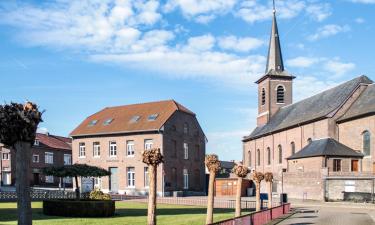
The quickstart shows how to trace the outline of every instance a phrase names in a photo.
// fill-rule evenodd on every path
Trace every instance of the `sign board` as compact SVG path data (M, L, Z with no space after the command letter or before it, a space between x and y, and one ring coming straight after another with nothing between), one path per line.
M350 180L346 180L348 181L345 181L345 184L344 189L345 187L345 192L355 192L355 181Z
M93 190L94 183L93 182L93 178L87 177L82 177L81 180L81 191L82 193L87 192L89 192Z

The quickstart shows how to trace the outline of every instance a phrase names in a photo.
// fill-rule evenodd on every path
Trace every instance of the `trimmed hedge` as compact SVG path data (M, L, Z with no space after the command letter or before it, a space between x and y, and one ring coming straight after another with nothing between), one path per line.
M43 200L43 214L53 216L76 217L109 217L114 216L115 210L115 201L109 200L78 200L80 201L74 200Z

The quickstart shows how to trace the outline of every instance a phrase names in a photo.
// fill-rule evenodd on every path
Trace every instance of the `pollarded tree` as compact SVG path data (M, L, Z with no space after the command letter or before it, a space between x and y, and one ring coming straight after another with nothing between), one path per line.
M108 176L112 173L102 168L94 166L90 166L86 164L74 164L72 165L66 165L57 167L51 166L53 167L47 167L43 168L43 172L45 175L54 176L62 178L67 177L73 177L75 178L76 188L75 190L76 194L76 200L80 200L80 192L78 180L78 177L99 177Z
M220 169L221 168L221 164L219 160L217 155L213 154L209 155L206 155L205 160L205 164L209 172L209 181L208 198L207 209L206 224L211 224L213 221L213 216L214 196L214 186L215 178L217 173Z
M243 178L246 177L249 172L249 169L243 165L239 163L235 165L232 171L238 177L237 182L236 202L235 215L235 217L237 217L241 216L241 200L242 184Z
M30 185L29 181L30 171L31 147L35 141L36 131L39 123L42 122L42 112L39 111L37 105L27 101L24 105L15 103L0 105L0 142L14 150L16 154L16 182L17 202L18 224L21 225L27 225L32 224L32 217L30 193Z
M263 173L254 171L252 175L252 180L255 182L256 186L256 211L260 211L261 209L260 192L260 188L261 182L264 178L264 174Z
M267 182L268 186L268 209L272 208L272 189L273 177L273 173L271 172L266 172L264 175L265 181Z
M157 169L158 165L164 161L164 158L159 148L153 148L155 149L146 150L142 152L142 159L143 163L147 164L149 168L149 194L148 209L148 213L147 224L150 225L155 225L156 223L156 189Z

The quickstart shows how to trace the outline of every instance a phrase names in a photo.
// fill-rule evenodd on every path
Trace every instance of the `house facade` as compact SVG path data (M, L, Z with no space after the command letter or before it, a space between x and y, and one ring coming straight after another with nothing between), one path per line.
M62 179L51 176L44 176L42 173L42 168L52 166L57 166L70 165L72 162L71 139L64 137L48 134L37 133L35 142L31 149L31 173L29 174L30 184L35 187L39 186L44 187L72 187L72 183L71 179ZM3 146L0 146L1 160L0 172L1 186L14 186L16 182L16 159L14 150Z
M142 151L153 148L160 148L165 160L158 168L157 175L157 191L159 195L171 195L173 191L184 191L188 193L204 193L205 183L205 169L204 162L206 138L194 113L173 100L162 101L106 108L86 118L71 134L73 141L73 163L83 163L108 169L111 173L110 177L95 178L92 182L81 180L83 187L88 185L88 190L95 186L107 192L135 195L148 194L148 166L142 162Z
M257 171L274 173L274 192L285 192L295 198L308 198L321 200L326 198L327 188L326 181L333 175L338 178L342 175L349 177L364 177L371 180L375 171L375 166L373 146L375 145L375 85L371 79L366 76L360 76L313 96L294 103L292 90L294 76L287 72L284 67L275 12L274 10L267 64L265 75L256 81L258 88L258 106L257 127L247 136L243 138L243 158L244 164ZM338 187L337 192L342 191ZM370 186L368 191L372 191Z

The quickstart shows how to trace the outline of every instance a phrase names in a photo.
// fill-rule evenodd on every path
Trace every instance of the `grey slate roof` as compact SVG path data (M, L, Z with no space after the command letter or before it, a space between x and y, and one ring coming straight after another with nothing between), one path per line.
M221 165L222 168L229 169L231 170L234 166L236 164L232 161L220 161Z
M298 152L287 158L288 160L295 159L311 157L323 156L338 157L345 157L362 158L363 154L358 152L339 142L331 138L327 138L325 139L321 139L312 141L312 142L303 148Z
M339 122L362 116L363 115L367 115L373 113L375 113L375 84L370 84L364 91L343 116L338 120Z
M311 121L321 119L328 117L330 113L335 111L339 107L350 97L352 93L361 83L365 83L369 84L374 83L369 78L364 75L353 79L335 87L303 100L281 108L271 117L268 123L260 127L256 127L250 135L244 138L244 141L253 139L278 131Z
M278 29L275 9L273 12L273 18L272 23L271 34L269 44L268 54L266 68L265 74L266 72L266 74L270 71L268 70L284 71L284 68L282 55L280 42Z

